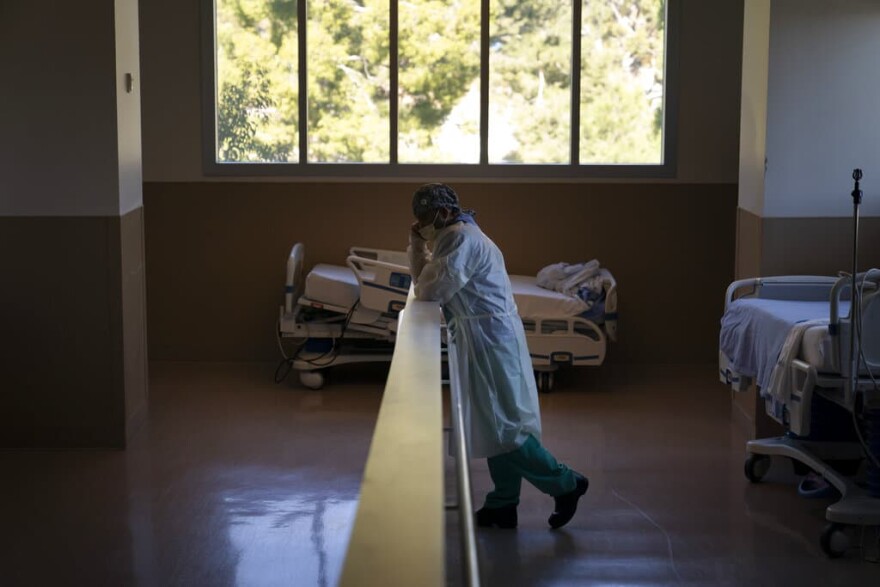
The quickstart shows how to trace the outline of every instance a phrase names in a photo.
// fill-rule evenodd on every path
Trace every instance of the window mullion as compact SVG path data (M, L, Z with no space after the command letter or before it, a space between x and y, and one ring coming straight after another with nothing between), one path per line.
M481 16L480 20L481 32L480 45L481 49L480 82L480 165L488 165L488 147L489 101L489 52L490 30L490 0L481 0Z
M572 43L571 102L570 106L571 122L570 139L571 143L570 156L570 165L579 166L580 128L581 60L581 36L583 0L573 0L572 21Z
M390 160L391 164L398 164L398 99L399 95L398 86L398 0L389 0L390 7L390 44L389 48L390 66L389 76L390 94L389 114L390 118Z
M298 110L299 122L298 129L299 151L299 163L304 164L308 162L308 124L307 79L307 0L298 0L297 5L298 62Z

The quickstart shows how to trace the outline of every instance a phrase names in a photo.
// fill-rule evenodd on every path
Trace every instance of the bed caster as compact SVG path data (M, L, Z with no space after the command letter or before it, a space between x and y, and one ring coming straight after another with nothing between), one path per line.
M745 460L744 471L746 478L753 483L757 483L760 482L770 469L771 460L767 455L750 454L746 460Z
M325 379L324 374L319 371L301 371L299 375L300 383L305 387L314 390L320 390L324 385Z
M542 393L548 393L553 390L554 380L554 375L552 371L536 371L536 381L538 390Z
M823 552L830 558L839 558L845 553L849 546L849 538L845 531L845 525L837 523L829 523L823 531L820 537L820 545Z

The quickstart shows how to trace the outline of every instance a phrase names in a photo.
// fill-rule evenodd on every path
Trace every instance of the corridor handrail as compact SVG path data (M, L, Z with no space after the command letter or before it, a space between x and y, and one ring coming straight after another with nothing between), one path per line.
M356 518L340 580L342 586L384 585L444 586L446 581L445 568L445 525L442 432L443 426L441 367L440 311L438 303L415 300L411 289L405 308L401 313L393 358L364 473Z

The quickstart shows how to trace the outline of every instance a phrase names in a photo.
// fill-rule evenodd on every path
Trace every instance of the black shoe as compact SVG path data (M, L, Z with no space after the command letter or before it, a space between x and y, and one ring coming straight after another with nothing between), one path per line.
M513 529L517 527L518 520L517 515L517 506L513 505L496 508L483 507L475 513L476 524L480 527L496 527L504 529Z
M549 525L554 529L562 527L570 521L576 512L578 500L586 493L589 485L588 479L580 474L576 474L576 485L575 489L568 493L554 498L555 502L555 509L548 519Z

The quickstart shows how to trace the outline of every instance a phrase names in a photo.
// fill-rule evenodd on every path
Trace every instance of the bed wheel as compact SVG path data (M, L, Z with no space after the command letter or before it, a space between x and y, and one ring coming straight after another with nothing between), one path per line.
M745 460L744 471L745 475L750 482L755 483L760 482L769 470L771 462L770 458L765 455L752 454Z
M803 476L808 474L812 472L812 469L810 467L794 458L790 458L795 474L799 476Z
M829 523L823 531L820 537L820 544L823 552L830 558L838 558L842 556L849 546L849 538L845 532L845 525L837 523Z
M549 393L553 388L554 380L553 371L536 371L536 379L538 391L542 393Z
M301 371L299 375L300 383L305 387L314 390L318 390L323 387L325 380L324 374L319 371Z

